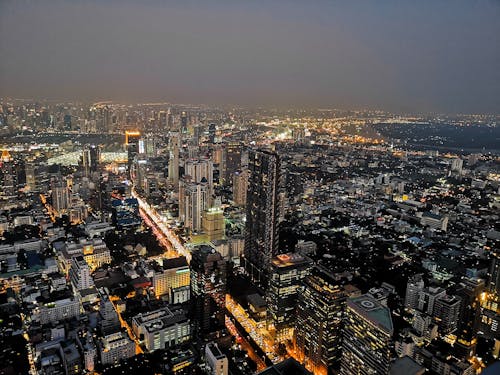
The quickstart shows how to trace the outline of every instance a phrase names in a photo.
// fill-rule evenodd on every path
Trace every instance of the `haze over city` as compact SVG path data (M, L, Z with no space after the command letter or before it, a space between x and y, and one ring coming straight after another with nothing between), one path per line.
M499 375L500 367L500 0L353 0L349 1L305 0L180 0L0 0L0 375Z
M159 101L219 104L266 105L360 109L366 108L405 112L498 113L500 109L500 51L498 40L500 33L500 2L495 0L419 1L400 0L364 1L224 1L127 1L108 0L104 1L18 1L2 0L0 6L0 95L10 97L82 100Z

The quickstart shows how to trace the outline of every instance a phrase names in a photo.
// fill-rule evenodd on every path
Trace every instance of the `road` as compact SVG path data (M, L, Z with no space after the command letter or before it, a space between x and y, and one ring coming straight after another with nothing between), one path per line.
M138 200L140 209L143 213L149 217L149 218L168 241L174 250L179 254L185 256L189 264L191 258L191 254L181 242L177 235L168 226L166 218L163 217L151 206L132 189L132 196Z

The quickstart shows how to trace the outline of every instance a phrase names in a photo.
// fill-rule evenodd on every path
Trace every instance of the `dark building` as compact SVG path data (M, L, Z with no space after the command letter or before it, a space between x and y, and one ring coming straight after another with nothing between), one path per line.
M126 136L127 158L127 170L130 178L131 170L135 158L139 152L139 141L141 136L138 131L126 131L125 136Z
M249 154L249 159L248 163L249 177L247 195L244 258L244 265L247 273L253 282L263 288L267 287L271 263L271 259L278 254L279 181L280 161L278 155L272 151L250 149Z
M346 311L342 333L342 346L341 373L343 375L388 374L391 362L391 355L390 346L394 329L391 316L390 310L375 299L367 295L363 295L358 297L347 299Z
M337 368L340 363L341 355L341 328L343 312L346 298L346 294L342 287L337 284L330 273L320 267L316 267L311 270L311 274L304 279L303 289L299 294L297 306L297 315L294 333L294 341L296 350L307 367L323 375L333 368Z
M215 143L216 131L216 124L214 123L210 123L208 127L208 137L209 143L213 144Z
M83 150L82 159L82 167L85 175L87 176L91 173L97 171L100 162L101 156L101 151L99 145L85 145Z
M302 365L292 358L289 358L264 370L258 373L258 375L312 375L312 373L306 370Z
M184 111L182 111L180 117L180 129L182 134L186 134L188 130L188 116L186 112Z
M312 260L298 254L291 253L278 255L271 260L271 272L266 296L268 309L267 314L267 318L268 328L274 333L275 339L279 342L284 342L292 339L292 332L295 322L298 291L302 284L302 280L308 275L312 265Z
M231 185L233 179L232 177L235 172L241 169L241 159L242 147L240 143L235 142L227 144L225 149L226 155L225 159L224 182L227 185Z
M70 114L65 114L64 117L63 121L64 123L64 129L67 130L71 130L72 128L72 119Z
M286 188L285 190L287 194L289 201L293 201L300 197L304 192L302 174L298 172L288 172L286 176Z
M118 199L114 199L111 201L112 209L112 220L114 225L120 228L131 227L137 226L141 224L142 220L139 214L139 204L137 199L133 198L127 198L122 200Z
M477 334L480 321L480 301L481 295L484 291L485 287L484 282L480 280L470 279L464 279L457 287L456 293L461 299L461 305L460 318L457 333L457 340L454 346L455 354L458 358L466 360L472 357L475 353L477 341Z
M193 318L195 326L195 333L200 338L206 341L216 340L225 334L225 310L226 278L227 276L226 263L221 254L211 247L206 245L201 245L193 250L190 264L191 280L191 297Z

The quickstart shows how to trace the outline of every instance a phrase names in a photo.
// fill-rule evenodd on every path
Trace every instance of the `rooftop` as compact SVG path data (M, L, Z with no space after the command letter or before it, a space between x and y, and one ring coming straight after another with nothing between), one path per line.
M363 295L361 296L352 298L347 301L348 307L349 307L370 321L375 325L388 333L392 334L394 328L391 316L390 310L372 297L367 295Z

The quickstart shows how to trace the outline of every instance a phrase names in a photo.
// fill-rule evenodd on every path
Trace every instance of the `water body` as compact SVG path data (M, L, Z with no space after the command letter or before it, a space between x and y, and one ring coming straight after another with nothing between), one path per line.
M447 151L460 151L466 153L474 153L478 152L485 153L489 152L497 154L500 154L500 127L491 125L472 125L466 126L450 124L431 123L427 124L415 123L404 124L396 123L383 123L373 125L376 130L388 140L395 140L400 143L420 149L433 149Z

